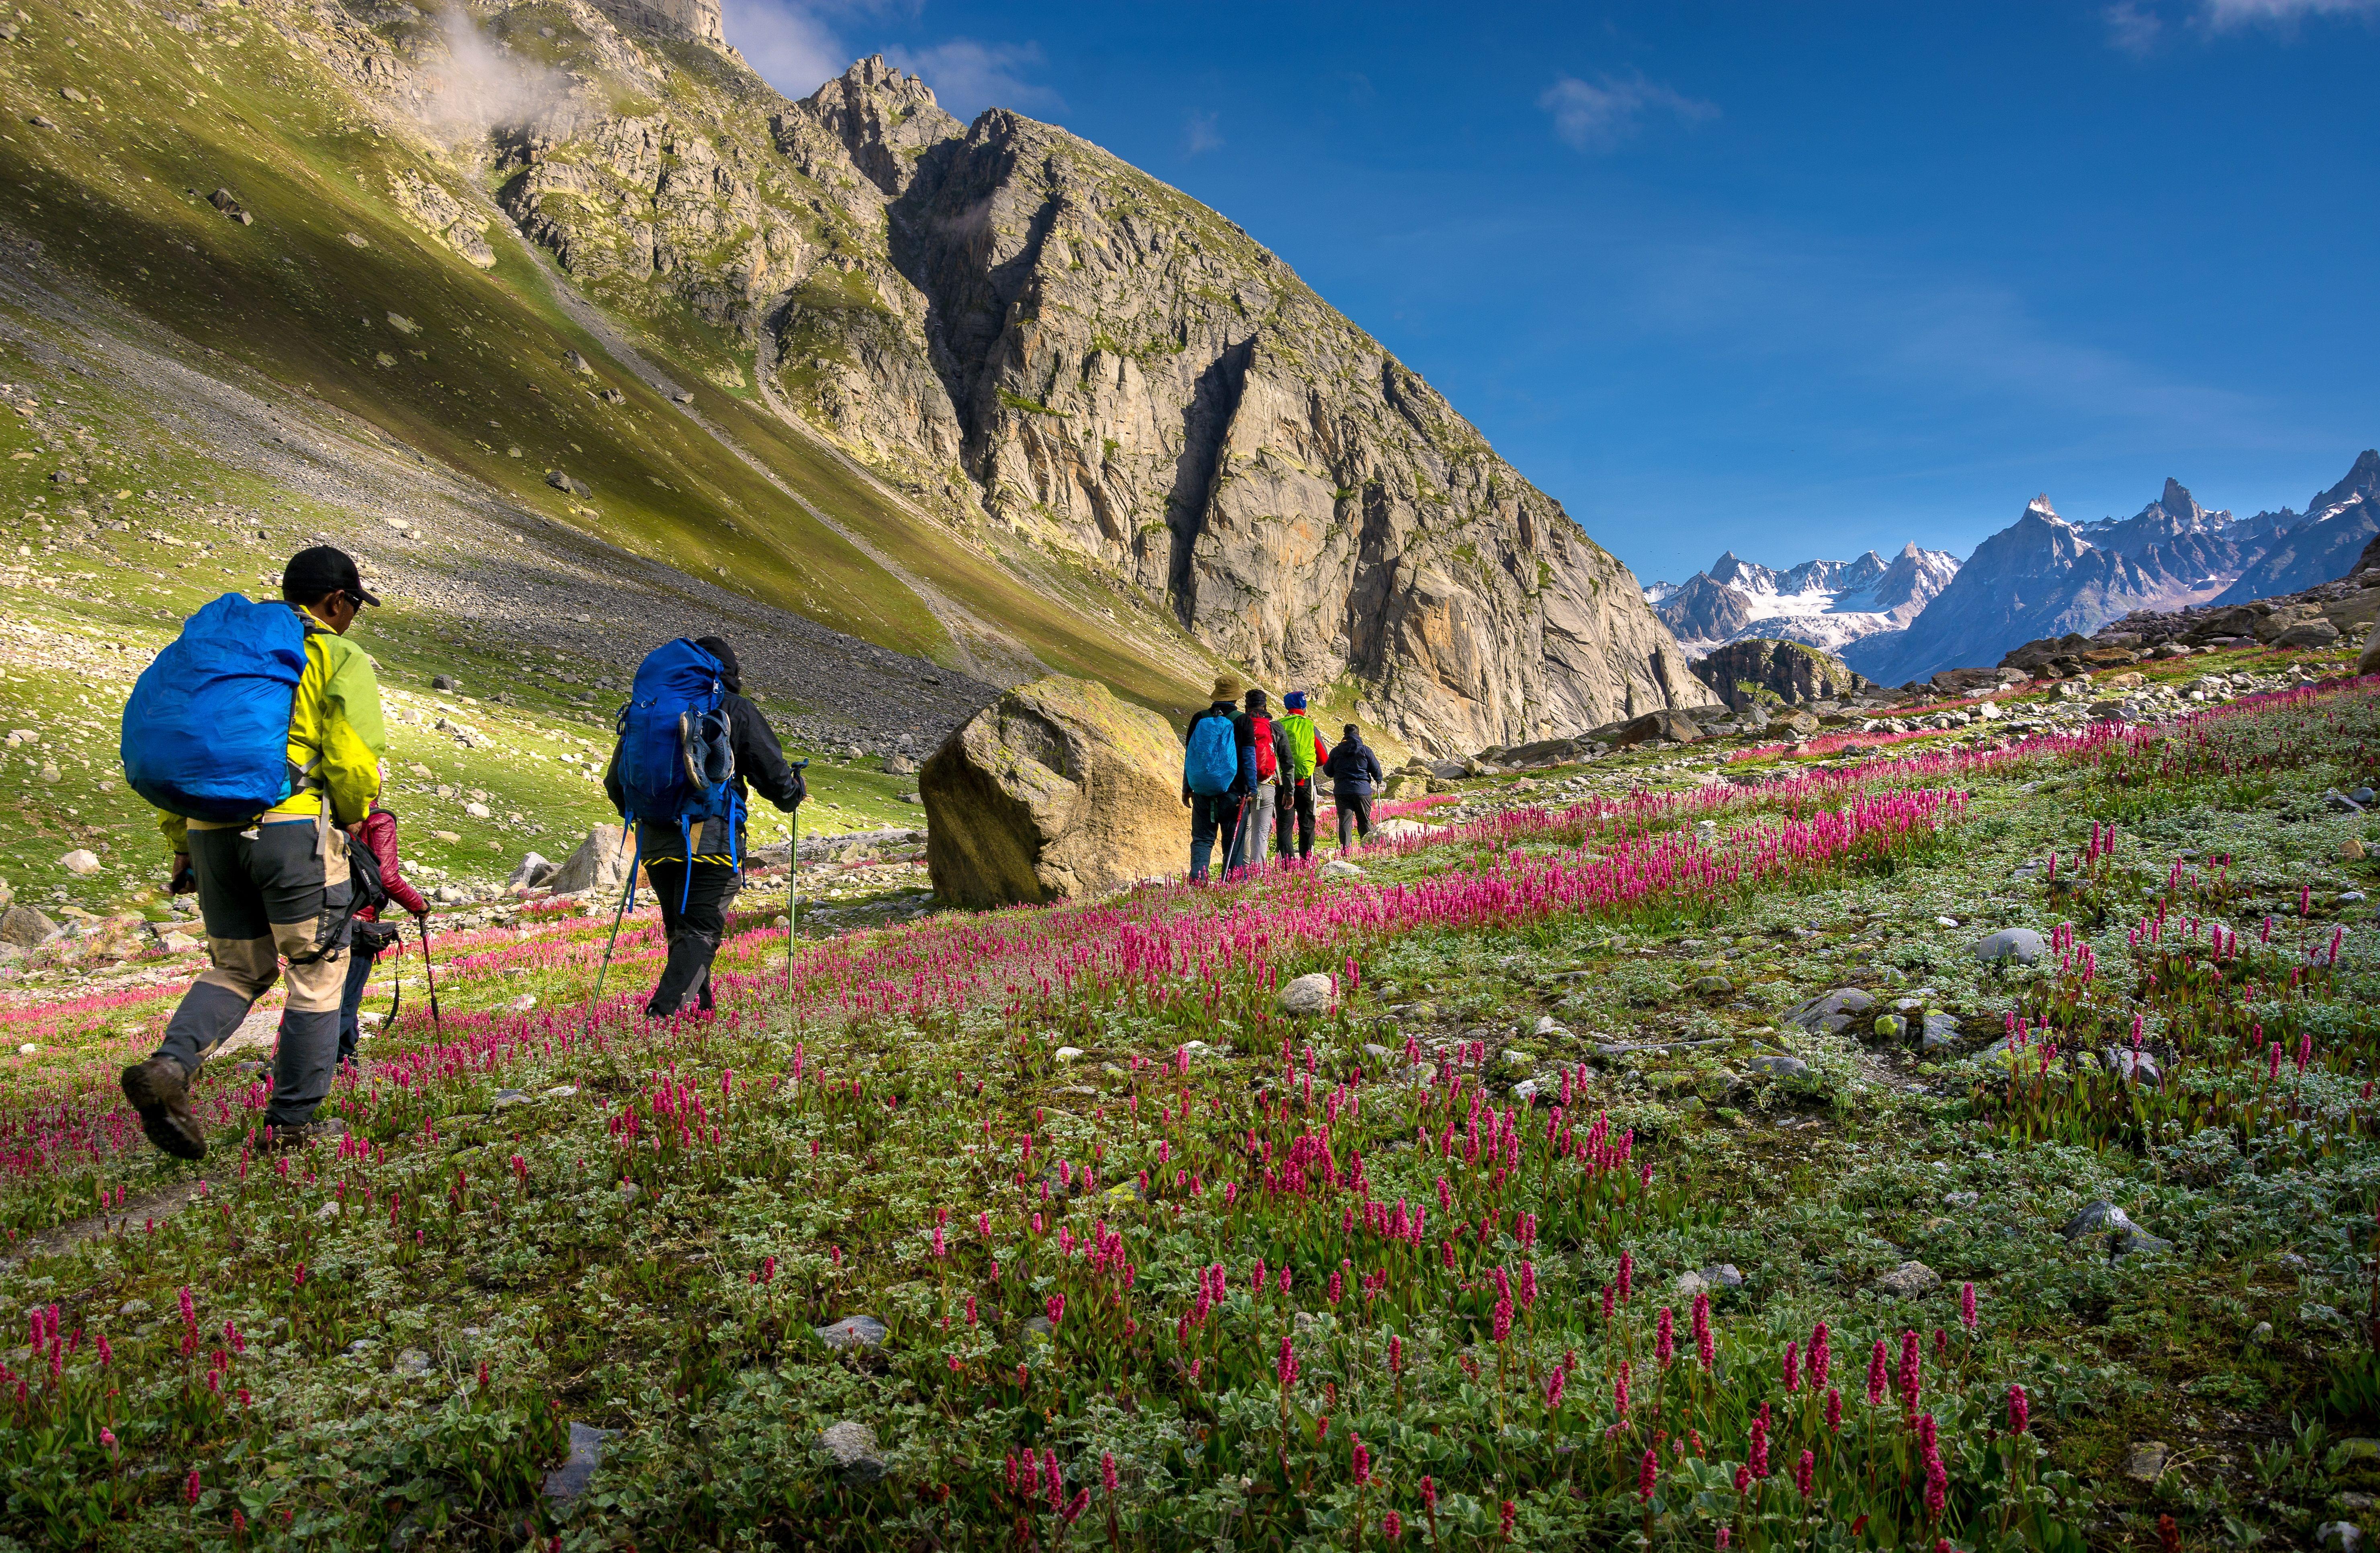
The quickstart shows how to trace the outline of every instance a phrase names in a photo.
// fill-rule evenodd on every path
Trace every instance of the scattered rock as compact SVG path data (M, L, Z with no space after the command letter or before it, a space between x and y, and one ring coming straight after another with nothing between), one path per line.
M518 892L541 886L556 870L556 866L536 852L527 853L508 877L505 885L506 892Z
M2150 1234L2130 1219L2124 1210L2103 1199L2090 1202L2060 1229L2061 1237L2072 1244L2093 1234L2106 1236L2111 1260L2135 1252L2170 1249L2173 1243Z
M446 692L459 692L459 683L449 674L440 673L431 676L431 688L436 691Z
M545 1497L568 1501L584 1493L600 1463L602 1444L618 1432L574 1422L569 1425L569 1454L564 1464L547 1474L542 1487Z
M1884 1292L1900 1299L1917 1299L1938 1289L1942 1282L1941 1277L1923 1262L1908 1260L1877 1279L1876 1287Z
M524 1091L515 1088L504 1088L500 1090L491 1098L491 1109L505 1109L513 1106L534 1103L533 1098Z
M2362 1538L2360 1526L2353 1523L2343 1521L2333 1521L2318 1525L2315 1534L2318 1546L2328 1553L2360 1553Z
M1888 1013L1879 1016L1873 1022L1872 1034L1879 1039L1896 1041L1905 1038L1908 1029L1907 1021L1900 1015Z
M397 1354L394 1367L396 1374L409 1377L419 1377L429 1376L433 1368L427 1351L416 1348L407 1348Z
M832 1458L840 1474L848 1482L861 1483L873 1481L884 1475L885 1464L876 1453L877 1442L874 1431L868 1425L845 1419L825 1428L817 1438L818 1446Z
M899 776L916 775L919 770L918 763L906 755L895 755L885 758L881 768L886 774Z
M209 198L209 202L229 220L243 225L252 224L253 219L227 188L218 188Z
M2154 1056L2144 1050L2137 1052L2128 1048L2110 1047L2104 1049L2103 1059L2107 1068L2120 1077L2148 1087L2161 1087L2162 1071Z
M1335 981L1330 974L1317 972L1295 977L1280 993L1279 1003L1282 1011L1293 1015L1316 1015L1329 1013L1335 1003Z
M590 497L592 493L590 487L576 478L560 469L550 469L545 473L544 481L550 487L582 499Z
M918 772L919 792L928 813L927 863L936 892L947 902L983 906L1082 897L1130 887L1144 877L1180 871L1187 858L1188 816L1181 801L1182 742L1167 722L1152 711L1123 701L1099 684L1052 675L1006 692L946 739Z
M1727 977L1713 974L1700 977L1694 979L1691 985L1691 991L1702 996L1721 996L1731 994L1735 989L1734 985Z
M1363 877L1366 871L1362 867L1351 861L1335 858L1323 863L1317 870L1318 877L1324 879L1347 879Z
M63 855L58 860L60 865L75 875L86 876L99 871L103 866L97 855L87 849L77 848Z
M633 838L625 827L600 823L570 855L543 880L544 887L557 894L592 891L607 892L622 890L635 857Z
M1977 941L1972 951L1979 961L1999 963L2013 959L2019 964L2031 965L2039 960L2046 950L2045 941L2039 933L2028 928L2010 928L1998 931Z
M2147 1441L2132 1444L2127 1457L2124 1471L2128 1477L2142 1483L2154 1483L2161 1476L2170 1459L2171 1448L2163 1442Z
M1875 1001L1869 993L1854 988L1840 988L1807 1001L1787 1012L1782 1017L1785 1022L1814 1032L1838 1033L1851 1025L1857 1015L1864 1014L1875 1007Z
M1761 1054L1749 1059L1744 1065L1757 1073L1765 1074L1778 1079L1788 1079L1805 1075L1812 1071L1803 1060L1790 1055L1779 1054Z
M813 1329L820 1341L832 1350L867 1354L881 1350L888 1335L888 1329L881 1322L871 1316L861 1315L843 1318L827 1326Z
M0 914L0 940L22 950L35 949L62 935L62 929L37 908L17 904Z

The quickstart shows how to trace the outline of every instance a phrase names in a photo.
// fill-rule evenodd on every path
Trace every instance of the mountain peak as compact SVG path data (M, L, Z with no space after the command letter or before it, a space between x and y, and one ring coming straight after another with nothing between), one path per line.
M2036 516L2056 522L2064 523L2056 512L2047 494L2040 493L2029 503L2026 511L2027 516Z
M905 74L876 55L859 59L801 103L822 127L840 140L856 165L887 196L899 197L915 176L924 150L964 135L965 127L941 107L930 88L914 74Z
M2180 516L2189 515L2198 507L2188 489L2184 487L2175 479L2168 475L2157 504L2165 508L2169 515Z

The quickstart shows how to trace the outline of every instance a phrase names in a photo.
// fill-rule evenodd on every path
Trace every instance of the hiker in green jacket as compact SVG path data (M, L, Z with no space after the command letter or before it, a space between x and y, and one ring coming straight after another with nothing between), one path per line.
M344 636L364 605L378 605L348 554L324 544L298 552L284 570L283 599L303 620L306 665L296 690L287 738L287 761L302 776L286 798L246 822L208 822L161 812L159 825L174 855L170 890L198 894L211 963L178 1005L154 1054L122 1072L122 1087L153 1145L186 1160L203 1158L206 1138L190 1105L189 1087L206 1058L235 1031L287 964L287 988L262 1142L267 1148L293 1146L343 1126L312 1121L335 1073L349 911L348 828L365 819L378 792L385 736L379 692L370 658Z

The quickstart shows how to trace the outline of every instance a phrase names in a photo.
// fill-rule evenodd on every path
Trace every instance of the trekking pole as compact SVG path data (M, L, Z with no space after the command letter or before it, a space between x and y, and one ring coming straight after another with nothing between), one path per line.
M433 1032L438 1038L443 1039L443 1027L434 983L434 969L431 963L426 914L419 920L420 940L424 957L426 979L433 1023Z
M632 862L624 892L599 969L598 978L588 1006L589 1016L585 1034L591 1037L601 997L601 988L606 976L625 913L634 894L638 868L641 855L641 840L639 836L637 861Z
M802 1021L795 987L795 941L798 927L798 802L788 814L788 865L787 879L788 899L786 954L789 1010L794 1014L797 1037L802 1031ZM795 764L795 770L806 770L810 761L805 759Z

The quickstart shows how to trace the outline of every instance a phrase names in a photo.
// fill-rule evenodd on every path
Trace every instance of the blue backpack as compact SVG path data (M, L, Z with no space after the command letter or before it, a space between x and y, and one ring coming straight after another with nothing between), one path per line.
M287 751L295 693L306 668L305 626L297 611L284 602L258 602L229 593L202 607L140 676L122 713L120 756L130 788L153 807L188 819L219 823L249 821L288 797L294 790Z
M1231 790L1239 774L1235 730L1232 717L1212 710L1199 714L1191 725L1186 741L1184 761L1184 782L1194 794L1211 797Z
M691 639L677 638L651 651L641 663L633 681L630 701L619 711L617 771L623 795L622 813L631 823L675 824L688 858L694 855L693 828L700 823L706 838L726 834L730 856L740 865L738 847L744 815L741 796L732 782L735 775L731 720L724 707L723 664ZM692 868L686 869L686 889L690 893Z

